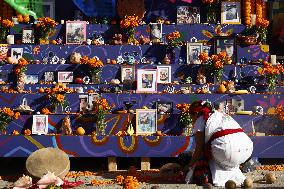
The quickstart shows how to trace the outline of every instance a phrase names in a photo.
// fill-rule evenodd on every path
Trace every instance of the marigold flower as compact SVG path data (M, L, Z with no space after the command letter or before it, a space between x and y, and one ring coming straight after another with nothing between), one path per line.
M31 130L30 129L26 129L25 131L24 129L24 135L28 136L31 135Z
M59 103L63 103L65 99L65 96L61 94L58 94L57 93L56 98Z

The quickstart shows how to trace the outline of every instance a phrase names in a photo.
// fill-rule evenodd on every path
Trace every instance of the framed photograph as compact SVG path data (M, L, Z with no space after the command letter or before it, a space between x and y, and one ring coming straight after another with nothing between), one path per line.
M157 92L157 70L155 69L138 69L137 72L137 93L153 93Z
M241 2L239 1L233 1L235 2L229 1L223 1L221 5L221 24L241 24Z
M65 83L69 83L73 82L73 77L74 79L73 72L71 71L66 71L62 72L58 72L58 82Z
M28 74L26 75L25 76L25 81L24 79L25 84L37 84L39 81L39 76L35 74Z
M131 83L135 80L135 67L133 66L122 66L121 69L121 82L123 83L127 82L126 83L132 82Z
M165 102L157 101L156 103L157 113L159 114L172 113L173 111L173 102Z
M208 53L210 56L212 46L210 45L203 45L202 50L203 48L202 52Z
M49 17L53 19L55 19L55 0L45 0L42 2L43 12L43 13L45 17Z
M200 9L199 7L183 6L178 6L177 9L177 24L191 24L200 23Z
M3 82L7 83L8 81L8 77L9 71L5 70L7 71L0 70L0 83L4 83Z
M45 134L49 133L48 132L48 115L33 115L33 121L32 130L32 134L40 135Z
M89 99L89 96L87 95L79 95L80 105L79 109L81 113L82 112L87 112L89 107L89 101L88 103Z
M203 44L201 43L187 43L187 63L190 64L201 64L200 59L199 61L199 56L203 50Z
M219 36L218 37L214 37L214 53L217 54L223 51L225 51L228 57L230 57L232 60L232 62L236 62L237 56L237 50L236 39L235 37Z
M89 110L93 110L93 105L96 100L101 98L101 95L98 93L90 93L88 98Z
M137 109L136 112L136 134L139 135L143 135L152 134L156 133L157 129L157 114L156 110L152 109Z
M245 110L244 107L244 100L240 99L241 100L233 99L232 100L232 104L234 108L234 112L244 111Z
M44 75L44 81L47 82L54 82L55 80L55 73L53 72L45 72Z
M66 21L66 44L81 44L86 41L86 22L84 21Z
M162 24L158 23L151 23L150 26L150 39L152 43L161 43L162 41Z
M157 66L157 83L171 83L171 66Z
M23 54L23 48L11 48L11 57L16 60L20 60L18 59L22 58Z
M34 42L34 30L32 29L23 29L22 34L22 43L31 44L35 43Z

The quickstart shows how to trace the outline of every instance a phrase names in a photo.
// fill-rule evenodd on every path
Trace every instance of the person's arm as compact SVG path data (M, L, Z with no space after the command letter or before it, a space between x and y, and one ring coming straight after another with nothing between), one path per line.
M196 144L195 149L190 162L189 165L190 168L193 167L196 162L200 157L204 148L203 149L204 145L204 132L199 132L201 131L197 132L196 132L195 136L195 140Z

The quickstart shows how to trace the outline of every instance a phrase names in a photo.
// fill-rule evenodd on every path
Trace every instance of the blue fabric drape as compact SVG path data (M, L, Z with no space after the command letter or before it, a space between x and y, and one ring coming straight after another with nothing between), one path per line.
M116 0L73 0L74 4L87 16L91 17L102 16L110 17L114 17L116 13Z

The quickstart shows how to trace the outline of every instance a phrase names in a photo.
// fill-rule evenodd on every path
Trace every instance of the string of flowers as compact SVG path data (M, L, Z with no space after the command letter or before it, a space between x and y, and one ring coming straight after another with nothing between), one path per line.
M20 113L19 112L15 112L9 108L5 107L4 108L0 108L0 131L5 131L9 123L11 123L14 119L18 119L20 117Z
M18 14L17 17L17 21L20 23L27 23L31 20L30 19L29 15L24 15Z
M96 133L100 135L105 135L105 130L106 126L105 115L109 112L110 108L110 106L105 98L100 98L93 102L93 108L96 119Z
M126 29L127 31L128 37L128 41L127 41L129 45L131 43L136 44L137 40L136 42L135 35L135 28L139 26L139 21L138 16L133 15L131 16L125 16L125 18L120 22L120 26L122 29Z
M223 72L223 68L225 64L231 64L232 62L231 58L227 56L225 51L223 51L215 55L209 56L208 53L204 53L204 52L199 55L200 62L207 65L207 70L208 68L209 73L215 77L216 77L217 81L220 82L222 77Z
M66 93L70 93L73 91L69 88L65 86L67 85L60 83L59 83L54 86L55 87L50 88L46 88L45 91L47 94L46 96L49 101L50 101L51 107L50 109L53 109L55 113L56 112L58 107L61 105L62 110L63 112L64 106L65 108L68 104L68 103L65 98ZM48 112L45 108L45 113L51 113L49 112Z
M278 105L276 109L276 115L278 115L278 118L283 121L284 121L284 109L282 105Z
M283 73L284 73L284 69L282 65L278 64L277 65L273 65L270 63L266 61L264 61L263 64L263 68L260 72L261 75L265 76L266 80L267 81L269 90L272 91L276 89L276 81L280 74Z
M6 41L7 36L9 32L9 29L12 27L14 27L14 23L11 21L7 19L3 19L3 21L0 16L0 43L5 43Z
M48 17L44 17L42 18L38 18L38 23L36 24L36 28L35 32L36 36L40 43L41 44L48 44L49 42L49 35L51 31L55 26L56 28L57 23L52 19Z
M265 44L266 43L267 35L267 28L269 25L269 21L265 19L265 15L263 15L263 7L265 7L265 4L263 4L262 0L257 0L256 3L256 32L258 33L261 43Z
M166 39L168 43L169 46L172 47L176 47L182 45L181 39L180 41L181 36L179 31L175 31L166 35Z
M243 9L244 9L243 13L244 15L244 22L246 26L250 26L252 21L251 18L251 9L252 11L251 1L249 0L247 0L243 2L244 4Z

